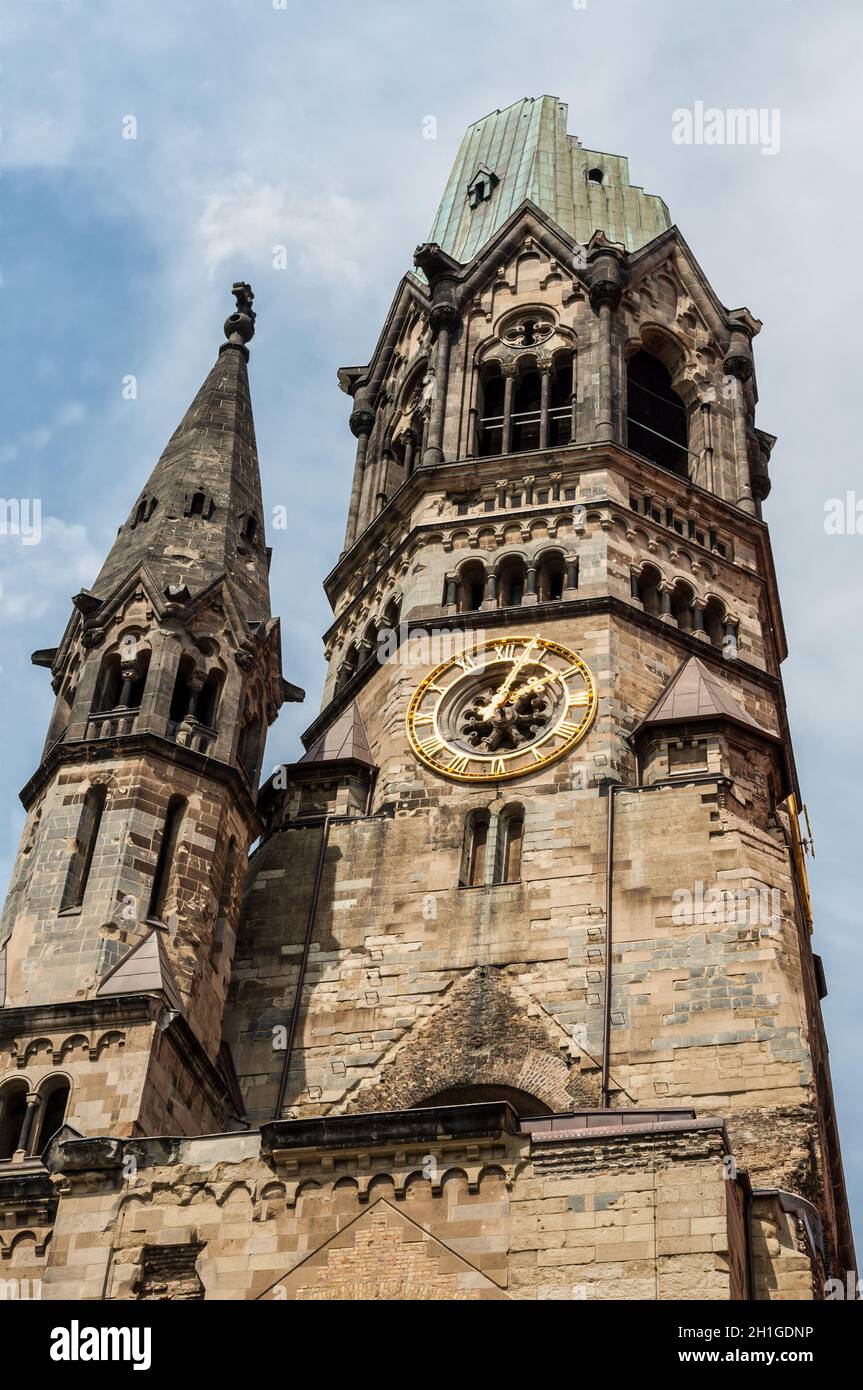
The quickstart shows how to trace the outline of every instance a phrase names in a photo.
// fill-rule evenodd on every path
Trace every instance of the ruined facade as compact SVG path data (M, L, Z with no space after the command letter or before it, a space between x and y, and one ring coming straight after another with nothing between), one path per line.
M786 641L763 508L774 438L755 425L754 316L721 305L661 200L630 184L626 159L588 151L566 133L566 106L547 96L493 113L467 131L430 238L401 282L369 364L340 371L357 448L343 553L325 582L332 609L322 710L304 735L305 754L257 788L266 730L283 702L303 696L282 677L246 367L255 311L242 283L218 359L131 511L93 588L80 593L60 647L33 656L51 672L57 703L40 766L21 795L28 815L0 934L0 1279L35 1281L49 1298L371 1299L822 1298L826 1278L855 1268L823 1029L798 789L780 676Z

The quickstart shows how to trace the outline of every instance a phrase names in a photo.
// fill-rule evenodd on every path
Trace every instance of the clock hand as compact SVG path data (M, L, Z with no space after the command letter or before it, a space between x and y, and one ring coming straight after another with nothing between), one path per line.
M514 702L527 694L533 693L537 693L546 685L560 678L560 673L553 672L543 677L535 676L528 678L526 682L510 693L510 699Z
M538 634L536 634L527 645L518 661L514 663L505 680L487 704L481 707L478 711L482 718L487 719L506 701L509 690L516 676L523 666L538 640Z

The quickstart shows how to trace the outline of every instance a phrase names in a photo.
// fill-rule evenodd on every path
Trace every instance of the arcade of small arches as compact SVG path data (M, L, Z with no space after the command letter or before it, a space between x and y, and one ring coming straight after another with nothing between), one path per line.
M398 645L400 636L401 598L397 594L386 601L379 613L368 619L359 635L348 644L339 667L335 691L340 691L359 671L379 657L379 646L385 634L389 651Z
M18 1077L7 1080L0 1088L0 1163L41 1154L64 1122L71 1089L70 1079L64 1073L53 1073L46 1077L33 1089L24 1078Z
M493 608L506 608L560 601L578 590L579 564L578 556L556 547L548 547L532 557L520 552L507 551L491 562L477 556L466 560L446 578L443 601L447 613L464 613Z
M730 614L724 601L715 594L699 595L691 581L681 577L667 579L656 565L646 562L631 572L631 597L640 603L645 613L664 620L727 651L737 651L739 621Z

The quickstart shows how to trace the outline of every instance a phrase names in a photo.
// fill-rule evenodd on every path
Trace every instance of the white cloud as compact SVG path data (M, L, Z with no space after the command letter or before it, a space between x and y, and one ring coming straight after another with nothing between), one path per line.
M362 222L362 208L350 198L334 192L309 198L288 185L278 187L270 182L257 183L247 174L238 174L219 190L206 195L197 230L207 272L211 275L226 262L272 266L276 248L283 247L303 270L325 281L360 278L360 266L345 250L357 246Z
M0 535L0 628L43 619L48 613L56 611L64 624L68 616L71 597L83 587L92 583L100 567L101 560L90 540L85 525L69 523L49 515L41 519L41 537L37 544L24 544L23 537L12 534Z

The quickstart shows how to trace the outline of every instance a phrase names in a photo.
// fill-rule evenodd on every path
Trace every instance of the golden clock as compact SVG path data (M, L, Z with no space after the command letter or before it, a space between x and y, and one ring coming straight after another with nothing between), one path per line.
M432 770L458 782L494 781L527 775L572 751L585 735L596 714L597 696L593 676L580 657L563 646L535 635L487 641L440 664L423 679L410 700L406 718L408 739L417 758Z

